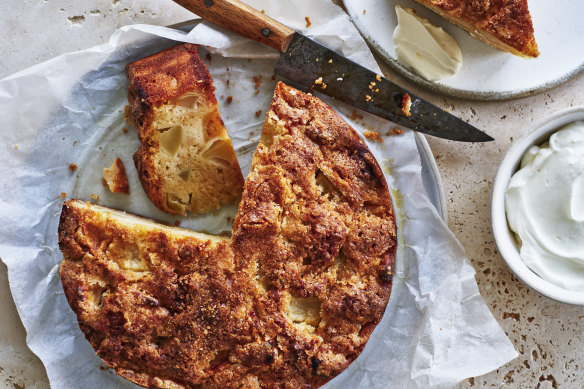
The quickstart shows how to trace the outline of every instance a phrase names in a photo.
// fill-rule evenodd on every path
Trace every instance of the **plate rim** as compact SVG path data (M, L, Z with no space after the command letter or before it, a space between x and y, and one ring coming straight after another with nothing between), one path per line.
M424 189L428 196L430 201L437 211L444 223L448 224L447 204L443 186L439 170L436 162L426 137L422 133L414 132L422 167L421 177L423 182L429 186L424 185ZM436 191L436 197L432 196L427 190L426 187L433 187ZM424 165L428 170L430 174L424 174Z

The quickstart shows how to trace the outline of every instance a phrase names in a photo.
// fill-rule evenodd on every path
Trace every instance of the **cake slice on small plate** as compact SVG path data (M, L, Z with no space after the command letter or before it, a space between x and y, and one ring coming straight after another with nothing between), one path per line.
M536 58L539 54L534 35L534 29L526 0L414 0L435 12L449 21L463 28L476 38L496 48L518 56Z
M211 76L199 56L197 45L182 44L126 65L129 82L129 100L132 117L142 144L134 156L140 180L147 195L156 206L163 211L172 214L203 213L215 210L226 204L238 202L241 196L243 185L243 177L229 136L220 116Z

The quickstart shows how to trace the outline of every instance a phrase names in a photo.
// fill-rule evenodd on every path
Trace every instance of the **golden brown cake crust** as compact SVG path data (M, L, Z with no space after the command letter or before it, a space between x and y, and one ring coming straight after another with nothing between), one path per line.
M78 316L80 327L104 363L126 378L142 386L161 388L189 388L211 376L223 361L225 352L255 339L253 321L249 313L250 302L234 271L233 254L228 240L211 237L195 236L189 231L177 228L170 228L77 200L66 202L63 207L59 229L59 243L65 257L60 269L65 294L71 306Z
M528 57L537 57L539 53L535 39L533 26L528 7L527 0L415 0L419 3L427 7L470 32L474 36L495 47L512 53L516 55Z
M233 239L218 241L180 229L160 226L145 220L126 221L121 213L75 201L64 203L58 238L65 258L60 271L66 295L79 320L80 327L100 357L119 374L141 386L161 388L317 388L340 373L359 355L385 310L391 290L396 243L396 230L389 193L381 168L355 131L321 100L279 83L254 158L234 225Z
M152 107L158 107L170 100L178 98L188 92L193 91L204 93L206 100L213 104L217 104L213 89L212 80L207 68L199 57L197 45L189 44L181 44L162 51L158 53L134 62L126 66L129 88L129 94L128 98L133 119L135 125L144 128L148 127L147 122L152 119ZM149 134L139 132L141 139L146 138Z

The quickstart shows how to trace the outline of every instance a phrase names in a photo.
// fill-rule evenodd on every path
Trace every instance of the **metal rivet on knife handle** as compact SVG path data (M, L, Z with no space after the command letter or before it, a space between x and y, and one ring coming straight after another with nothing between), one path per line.
M283 53L286 51L295 31L291 29L260 12L237 0L174 0L175 2L210 22L241 35L272 47Z

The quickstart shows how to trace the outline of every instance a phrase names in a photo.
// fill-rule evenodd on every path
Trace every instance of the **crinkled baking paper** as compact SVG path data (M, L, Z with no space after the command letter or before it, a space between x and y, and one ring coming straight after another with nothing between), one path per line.
M138 143L135 131L124 122L123 111L126 104L127 84L124 67L127 63L183 41L202 44L201 51L214 79L221 113L233 140L243 171L247 175L276 81L273 72L278 53L271 49L232 34L204 22L184 31L147 25L126 26L114 33L108 43L83 51L67 54L17 73L0 81L0 114L3 128L0 132L0 171L2 178L0 194L0 257L8 265L10 287L27 334L28 346L43 360L52 388L130 388L136 386L105 369L80 330L62 290L58 269L62 256L57 245L57 226L63 198L79 198L172 223L179 220L184 227L215 233L231 229L226 217L235 215L236 207L227 207L217 214L181 219L163 214L150 203L140 186L132 159ZM485 374L518 355L480 296L472 267L466 259L463 248L438 215L422 186L420 159L413 132L405 131L403 135L383 136L383 143L366 141L385 171L395 202L399 225L399 246L392 294L385 314L362 353L343 373L328 383L327 388L367 388L450 387L467 377ZM318 41L375 71L380 72L367 46L342 10L328 0L264 1L247 2L294 29L303 31ZM111 194L101 184L101 173L117 156L123 160L129 175L131 195ZM363 119L351 120L353 109L334 101L326 100L360 132L370 128L386 135L394 125L361 112ZM311 26L306 28L305 16L310 16ZM68 168L72 162L79 167L74 171ZM262 77L256 94L256 80Z

